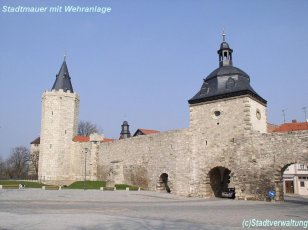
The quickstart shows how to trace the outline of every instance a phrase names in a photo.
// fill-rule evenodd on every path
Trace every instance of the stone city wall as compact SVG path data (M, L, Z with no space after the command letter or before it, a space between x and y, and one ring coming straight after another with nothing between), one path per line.
M98 178L105 180L111 179L118 183L132 184L152 190L156 190L157 183L163 173L168 173L168 183L172 192L180 194L187 194L189 190L190 170L190 135L187 129L164 132L162 133L135 137L119 140L109 143L101 143L98 161Z
M277 199L282 199L282 173L289 164L300 162L308 163L308 131L284 133L264 133L266 122L266 107L248 96L232 98L194 105L190 105L190 128L128 138L111 142L101 142L102 136L91 136L89 142L72 142L76 127L79 99L73 94L48 92L43 95L43 111L40 154L40 177L51 183L66 184L79 180L104 180L119 184L125 183L138 186L152 190L160 190L162 185L162 176L165 172L168 176L168 185L172 193L189 196L211 197L217 194L219 185L225 183L223 173L230 172L230 180L229 187L235 187L237 199L251 199L264 200L268 190L272 189L277 192ZM258 119L257 110L261 115Z
M216 167L223 167L231 170L231 181L230 186L235 187L237 199L251 199L264 200L268 191L273 188L277 193L277 199L282 199L282 175L285 168L290 164L298 162L308 162L308 131L303 132L281 133L261 134L253 131L250 135L237 136L239 137L230 140L229 143L225 142L217 143L208 149L197 157L199 164L194 165L198 174L195 180L196 190L196 195L204 197L209 197L213 196L211 184L210 171Z

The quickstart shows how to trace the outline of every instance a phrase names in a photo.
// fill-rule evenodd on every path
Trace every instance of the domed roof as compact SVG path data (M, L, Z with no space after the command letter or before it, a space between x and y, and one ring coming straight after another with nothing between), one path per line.
M223 41L220 46L220 49L230 49L229 44L227 42Z
M189 100L189 104L193 104L207 101L211 101L220 99L243 95L249 95L253 97L262 103L266 104L267 102L254 91L250 84L250 79L249 75L242 70L232 65L232 54L233 50L229 46L227 42L223 41L218 51L220 63L220 67L216 69L212 72L205 78L201 88L199 92L195 96Z
M246 73L242 70L236 67L232 66L223 66L216 69L211 73L207 76L205 80L209 80L218 76L231 75L240 75L249 79L247 80L250 80L250 78L247 73Z

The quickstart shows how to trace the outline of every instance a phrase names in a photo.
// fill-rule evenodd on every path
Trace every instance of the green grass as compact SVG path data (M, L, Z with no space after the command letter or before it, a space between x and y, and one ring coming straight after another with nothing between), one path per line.
M126 190L127 187L129 187L129 190L134 190L134 191L138 190L139 187L134 186L125 184L116 184L115 186L117 190Z
M100 187L106 187L106 182L104 181L86 181L84 184L84 181L77 181L68 186L62 188L71 189L100 189ZM27 187L25 188L40 188L45 185L41 183L28 181L12 180L0 180L0 185L16 185L23 184ZM115 186L117 190L126 190L126 187L129 187L130 190L138 190L138 188L139 187L125 184L116 184Z
M104 187L106 186L106 182L104 181L85 181L87 182L81 181L77 181L66 187L64 188L73 189L100 189L100 187Z
M104 181L86 181L84 184L84 181L77 181L66 187L62 187L68 189L85 189L83 188L90 189L100 189L100 187L106 187L106 182ZM115 186L117 190L126 190L126 187L129 187L130 190L138 190L138 187L130 185L124 184L116 184Z
M12 180L0 180L0 185L16 185L23 184L27 187L25 188L41 188L44 184L37 182L26 181Z

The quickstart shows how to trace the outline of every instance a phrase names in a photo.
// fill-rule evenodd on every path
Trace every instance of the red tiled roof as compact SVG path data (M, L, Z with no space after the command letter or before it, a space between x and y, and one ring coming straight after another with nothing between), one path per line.
M267 123L267 132L269 133L274 132L272 131L279 127L279 125L271 124L272 123Z
M40 137L38 137L29 144L40 144Z
M150 134L159 133L159 131L155 130L143 129L139 129L142 133L146 135Z
M100 142L110 142L114 141L114 139L106 138L105 138Z
M87 136L75 136L73 139L74 142L89 142L90 140L91 139ZM111 142L114 140L109 138L108 138L104 138L100 141L103 142Z
M74 142L87 142L91 139L87 136L75 136L73 139Z
M142 129L137 129L134 135L132 136L136 136L139 130L143 135L147 135L152 134L159 133L161 132L156 130Z
M274 132L288 132L293 131L308 130L308 122L294 122L290 123L286 123L281 125L277 128L272 131Z

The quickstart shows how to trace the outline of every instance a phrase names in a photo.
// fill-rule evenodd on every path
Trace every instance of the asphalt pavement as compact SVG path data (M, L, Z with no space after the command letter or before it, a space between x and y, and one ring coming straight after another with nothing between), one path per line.
M247 228L252 219L266 225L266 220L273 221L308 221L308 199L299 197L287 197L287 202L242 201L216 198L208 199L182 197L171 194L145 191L111 191L85 190L66 190L52 191L37 189L9 190L2 189L0 193L0 229L48 229L121 229L211 229L215 230ZM250 225L250 229L308 229L303 227L295 226L284 227L262 226L255 227Z

